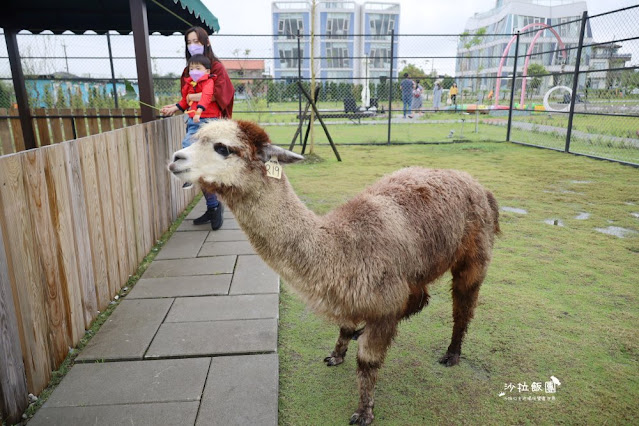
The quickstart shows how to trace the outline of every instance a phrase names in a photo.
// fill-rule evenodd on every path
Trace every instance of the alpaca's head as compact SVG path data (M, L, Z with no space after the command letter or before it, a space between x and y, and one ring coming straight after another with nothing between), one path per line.
M199 182L204 186L216 191L225 188L241 189L257 178L266 176L266 168L265 163L275 156L281 164L290 163L304 159L299 155L271 144L269 137L263 129L255 123L247 121L221 120L214 120L201 126L200 130L194 135L195 142L190 146L174 153L168 168L174 175L187 182Z

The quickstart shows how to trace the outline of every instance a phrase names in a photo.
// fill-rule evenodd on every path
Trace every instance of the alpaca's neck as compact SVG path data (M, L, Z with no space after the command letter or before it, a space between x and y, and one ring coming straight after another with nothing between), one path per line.
M237 194L224 198L234 214L239 224L260 256L277 272L285 278L294 279L299 266L311 264L315 256L318 240L320 218L306 207L294 192L285 175L279 180L269 177L265 183L260 182L259 187L249 193Z

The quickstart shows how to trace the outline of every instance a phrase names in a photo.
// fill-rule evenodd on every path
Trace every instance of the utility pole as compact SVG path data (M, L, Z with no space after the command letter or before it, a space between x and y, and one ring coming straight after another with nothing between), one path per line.
M64 52L66 67L66 72L69 73L68 59L67 55L66 44L63 39L62 44Z

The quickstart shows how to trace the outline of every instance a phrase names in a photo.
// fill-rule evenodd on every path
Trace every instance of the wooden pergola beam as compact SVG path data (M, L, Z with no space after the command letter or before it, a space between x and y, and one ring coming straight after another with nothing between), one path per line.
M24 140L25 150L36 148L36 140L31 116L23 71L21 63L17 40L17 34L18 30L14 28L5 28L5 37L14 87L17 101L20 121Z
M151 62L149 46L149 35L146 4L146 0L129 0L130 9L136 59L136 65L138 77L139 96L141 103L142 122L148 122L154 120L154 110L149 106L142 104L155 105L151 67Z

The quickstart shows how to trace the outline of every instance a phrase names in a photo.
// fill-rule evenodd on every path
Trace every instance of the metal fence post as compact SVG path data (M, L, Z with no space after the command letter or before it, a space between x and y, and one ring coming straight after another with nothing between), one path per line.
M514 57L513 72L513 76L512 81L510 98L509 107L508 121L507 126L507 132L506 141L510 141L512 122L512 116L514 104L514 98L516 78L517 68L518 51L520 35L520 33L518 30L516 36L516 41Z
M578 84L581 56L586 24L588 17L587 11L583 11L579 40L575 65L571 97L570 110L569 108L568 124L566 136L565 152L570 152L570 147L572 128L576 98L578 88Z
M388 128L387 145L390 145L391 135L391 125L392 111L393 89L393 70L394 48L394 29L391 29L391 42L390 63L389 86L389 96L388 119Z
M304 119L302 115L302 99L301 86L302 82L301 63L302 59L301 50L301 35L298 27L297 34L297 41L298 49L297 53L298 61L298 80L299 84L298 89L298 96L299 104L298 108L299 126L299 132L300 144L302 141L302 131L303 123Z
M111 43L109 31L107 30L106 34L107 38L108 51L109 55L110 66L112 79L113 93L114 98L115 108L119 108L118 98L117 91L115 76L114 69L113 59Z

